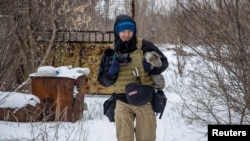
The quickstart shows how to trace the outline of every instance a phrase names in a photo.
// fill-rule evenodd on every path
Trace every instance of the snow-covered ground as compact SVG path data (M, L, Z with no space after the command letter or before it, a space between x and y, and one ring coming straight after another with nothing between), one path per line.
M0 121L0 141L28 141L32 140L39 141L116 141L115 124L109 121L107 117L103 115L103 103L109 96L104 96L90 95L86 94L84 100L88 106L88 110L83 113L84 118L74 123L68 122L45 122L23 123ZM174 87L172 86L179 82L176 79L177 66L176 68L176 58L173 51L167 50L172 45L165 45L168 47L162 47L161 49L168 58L170 63L169 67L163 74L165 78L166 83L166 87L164 91L168 99L164 114L160 120L157 116L157 141L206 141L207 137L199 133L198 131L202 131L206 132L207 127L202 128L193 130L195 127L191 125L186 125L185 120L181 116L178 111L178 106L180 106L181 100L178 94L173 91ZM176 89L180 89L177 86Z

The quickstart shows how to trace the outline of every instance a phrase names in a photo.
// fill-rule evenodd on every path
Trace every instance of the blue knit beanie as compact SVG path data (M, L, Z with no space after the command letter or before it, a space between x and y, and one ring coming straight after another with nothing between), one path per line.
M134 22L130 20L123 20L121 21L117 24L115 29L117 30L115 31L117 35L120 35L118 34L124 30L130 30L134 32L135 32L136 28L136 26Z

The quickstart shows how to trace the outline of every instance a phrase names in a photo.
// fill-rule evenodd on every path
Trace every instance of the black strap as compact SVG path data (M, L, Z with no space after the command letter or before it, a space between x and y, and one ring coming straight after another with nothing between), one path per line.
M113 93L112 96L117 100L121 100L123 102L128 103L128 101L127 101L125 93L123 94L119 94Z
M166 104L160 114L159 119L161 119L165 109L166 106Z

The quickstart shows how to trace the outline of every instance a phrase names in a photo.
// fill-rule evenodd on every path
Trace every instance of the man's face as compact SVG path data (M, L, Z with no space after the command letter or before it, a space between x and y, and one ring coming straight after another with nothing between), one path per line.
M120 32L119 35L120 39L124 42L129 41L133 36L133 31L129 30L124 30Z

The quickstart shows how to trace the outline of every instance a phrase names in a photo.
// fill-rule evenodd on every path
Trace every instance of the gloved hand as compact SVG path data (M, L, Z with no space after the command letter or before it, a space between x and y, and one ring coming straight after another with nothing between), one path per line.
M120 66L120 64L115 58L112 62L111 66L108 68L108 73L110 73L112 75L116 75L118 73Z
M143 65L145 70L150 74L152 70L152 66L148 63L147 63L145 59L143 59Z

